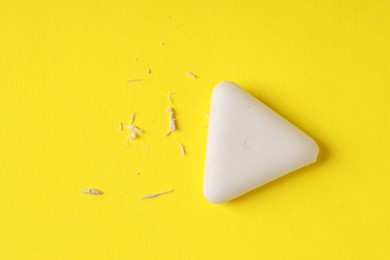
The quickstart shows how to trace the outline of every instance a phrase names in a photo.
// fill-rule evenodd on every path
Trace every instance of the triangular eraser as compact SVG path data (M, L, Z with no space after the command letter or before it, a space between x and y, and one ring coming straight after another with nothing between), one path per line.
M220 203L233 199L269 182L295 170L316 161L319 149L315 141L301 130L272 110L250 94L231 82L223 82L216 85L212 94L209 122L203 193L209 202Z

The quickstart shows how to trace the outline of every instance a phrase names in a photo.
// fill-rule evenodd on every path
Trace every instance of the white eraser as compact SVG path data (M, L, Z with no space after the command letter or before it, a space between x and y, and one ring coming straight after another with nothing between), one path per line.
M203 192L207 200L214 203L221 203L233 199L286 174L316 161L319 150L318 146L314 140L301 130L272 110L250 94L231 82L223 82L216 85L212 94L209 121Z

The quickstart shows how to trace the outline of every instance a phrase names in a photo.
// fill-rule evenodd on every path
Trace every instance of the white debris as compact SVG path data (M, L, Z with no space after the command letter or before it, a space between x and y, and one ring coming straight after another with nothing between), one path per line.
M135 116L135 115L139 112L133 112L130 123L131 126L134 122Z
M197 75L193 74L195 73L190 72L186 72L187 75L193 78L197 78Z
M102 195L103 193L103 192L97 189L93 188L88 188L90 189L84 189L80 192L87 194L94 195Z
M181 142L180 144L181 152L183 156L186 156L186 151L184 146Z
M163 194L169 193L174 191L174 189L169 190L165 191L152 194L143 196L142 199L154 198L159 196Z
M126 140L126 144L125 147L126 149L129 145L129 140L133 140L137 138L137 133L135 131L131 131Z
M172 132L176 130L176 126L175 121L173 108L170 107L169 106L168 111L170 114L170 129L166 135L167 136L169 136Z
M136 82L141 81L143 80L139 78L135 78L133 79L128 79L127 82Z
M130 125L126 125L125 128L129 129L130 132L127 138L126 143L126 147L128 147L129 141L129 140L133 140L137 138L137 134L139 134L143 133L143 130L139 129L138 127L133 124L135 119L135 115L139 112L134 112L132 115L130 123Z
M128 138L132 140L136 139L137 135L137 132L134 131L130 133L128 137Z
M135 126L136 125L129 125L125 127L129 129L133 132L135 132L139 134L143 133L143 131Z
M168 99L170 103L171 107L173 105L173 101L171 96L176 93L172 92L169 92L168 95Z

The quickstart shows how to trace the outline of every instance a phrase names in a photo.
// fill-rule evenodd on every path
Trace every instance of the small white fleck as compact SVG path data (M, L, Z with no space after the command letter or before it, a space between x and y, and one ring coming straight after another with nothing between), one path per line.
M125 82L138 82L143 80L139 78L135 78L133 79L129 79Z
M183 156L186 156L186 151L184 146L181 142L180 144L181 152Z
M170 114L170 129L166 135L167 136L169 136L172 132L176 130L176 125L175 121L173 108L170 107L167 109Z
M193 78L197 78L197 75L193 74L195 73L190 72L186 72L187 75Z
M131 126L134 122L135 116L135 115L139 112L133 112L130 123Z
M129 139L133 140L136 139L137 135L137 132L134 131L130 133L129 138Z
M169 190L165 191L152 194L143 196L142 199L154 198L159 196L163 194L169 193L174 191L174 189Z
M168 99L170 103L171 107L173 105L173 101L171 96L176 93L172 92L169 92L168 95Z
M129 140L133 140L137 138L137 133L135 131L131 131L126 140L126 143L125 148L128 148L129 144Z
M102 195L103 193L103 192L97 189L93 188L88 188L90 189L84 189L80 191L85 194L96 195Z
M143 130L140 129L134 125L133 124L135 119L135 115L139 112L133 112L130 123L130 125L126 125L125 128L129 129L130 133L127 138L126 143L126 147L128 147L129 141L129 140L133 140L137 138L137 134L139 134L143 133Z
M135 126L136 125L129 125L125 127L129 129L130 129L130 130L139 134L143 133L143 131Z
M205 113L204 114L207 119L209 119L209 114Z

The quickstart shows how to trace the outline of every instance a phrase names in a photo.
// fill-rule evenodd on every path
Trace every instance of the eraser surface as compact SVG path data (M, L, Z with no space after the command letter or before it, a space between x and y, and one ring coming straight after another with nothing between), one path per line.
M319 149L315 141L301 130L285 119L247 92L232 82L223 82L216 85L213 91L212 96L209 122L203 192L208 201L215 203L221 203L237 197L297 169L316 161Z

